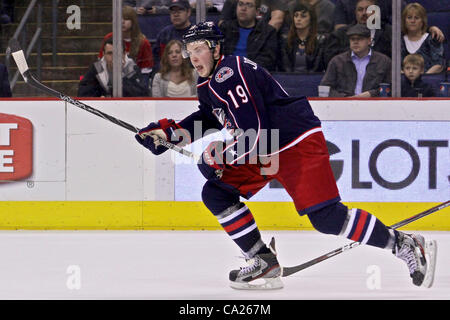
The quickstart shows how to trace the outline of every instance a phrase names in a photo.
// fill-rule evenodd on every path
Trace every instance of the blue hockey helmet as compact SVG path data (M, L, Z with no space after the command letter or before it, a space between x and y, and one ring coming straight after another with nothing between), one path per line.
M200 41L206 41L210 49L214 49L217 45L219 43L223 42L224 38L223 34L217 26L211 21L207 21L205 22L201 22L190 27L187 32L183 35L182 39L184 46L183 55L186 59L189 56L185 49L187 44L191 42Z

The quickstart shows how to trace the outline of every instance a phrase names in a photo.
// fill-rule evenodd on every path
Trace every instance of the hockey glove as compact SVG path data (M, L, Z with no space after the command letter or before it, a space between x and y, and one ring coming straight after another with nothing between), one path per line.
M207 148L203 151L202 156L198 164L197 164L200 171L205 178L209 180L216 180L221 178L223 171L226 167L230 167L230 165L225 164L225 159L226 152L223 152L227 145L222 141L214 141L209 144Z
M155 122L150 123L147 127L140 130L135 136L136 140L142 145L151 151L153 154L158 155L168 150L167 148L159 144L158 140L159 138L163 139L172 143L177 143L180 141L172 141L171 139L175 130L181 128L174 120L165 118Z

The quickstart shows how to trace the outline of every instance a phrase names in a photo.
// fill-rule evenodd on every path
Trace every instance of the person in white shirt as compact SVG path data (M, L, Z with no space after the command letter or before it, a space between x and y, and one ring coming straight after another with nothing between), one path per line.
M402 13L402 28L401 55L403 60L407 55L416 53L423 56L425 63L425 73L431 74L442 72L444 63L444 52L443 45L433 38L427 31L427 16L426 9L418 3L411 3L406 6Z
M183 59L182 54L182 43L178 40L171 40L167 45L164 51L161 61L161 70L154 76L152 87L152 97L195 97L197 94L196 88L197 80L197 74L193 68L192 69L187 59Z

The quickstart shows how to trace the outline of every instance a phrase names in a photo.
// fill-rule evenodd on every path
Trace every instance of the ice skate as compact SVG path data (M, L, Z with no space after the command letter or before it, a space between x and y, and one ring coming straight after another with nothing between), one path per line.
M255 255L252 259L245 259L249 265L245 267L241 267L240 270L232 270L229 275L230 282L230 286L235 289L253 290L257 289L262 290L280 289L283 288L283 283L281 280L281 268L276 256L275 245L275 241L273 237L269 246L270 253L260 254Z
M424 237L418 234L408 234L400 232L398 238L394 247L393 252L397 257L405 261L408 267L414 285L419 286L423 286L429 288L432 286L434 278L436 258L437 248L437 244L435 240L425 241Z

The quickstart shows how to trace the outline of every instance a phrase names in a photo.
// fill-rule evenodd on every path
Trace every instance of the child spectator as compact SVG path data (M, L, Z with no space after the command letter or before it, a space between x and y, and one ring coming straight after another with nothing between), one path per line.
M162 56L160 72L157 73L153 79L152 92L152 97L195 97L197 93L196 91L197 79L198 76L196 71L191 67L189 61L182 58L182 43L178 40L171 40L167 45Z
M431 84L424 82L421 77L424 72L424 61L423 57L419 54L411 54L407 55L403 61L403 68L404 78L401 85L401 97L432 97L436 96L435 92Z

